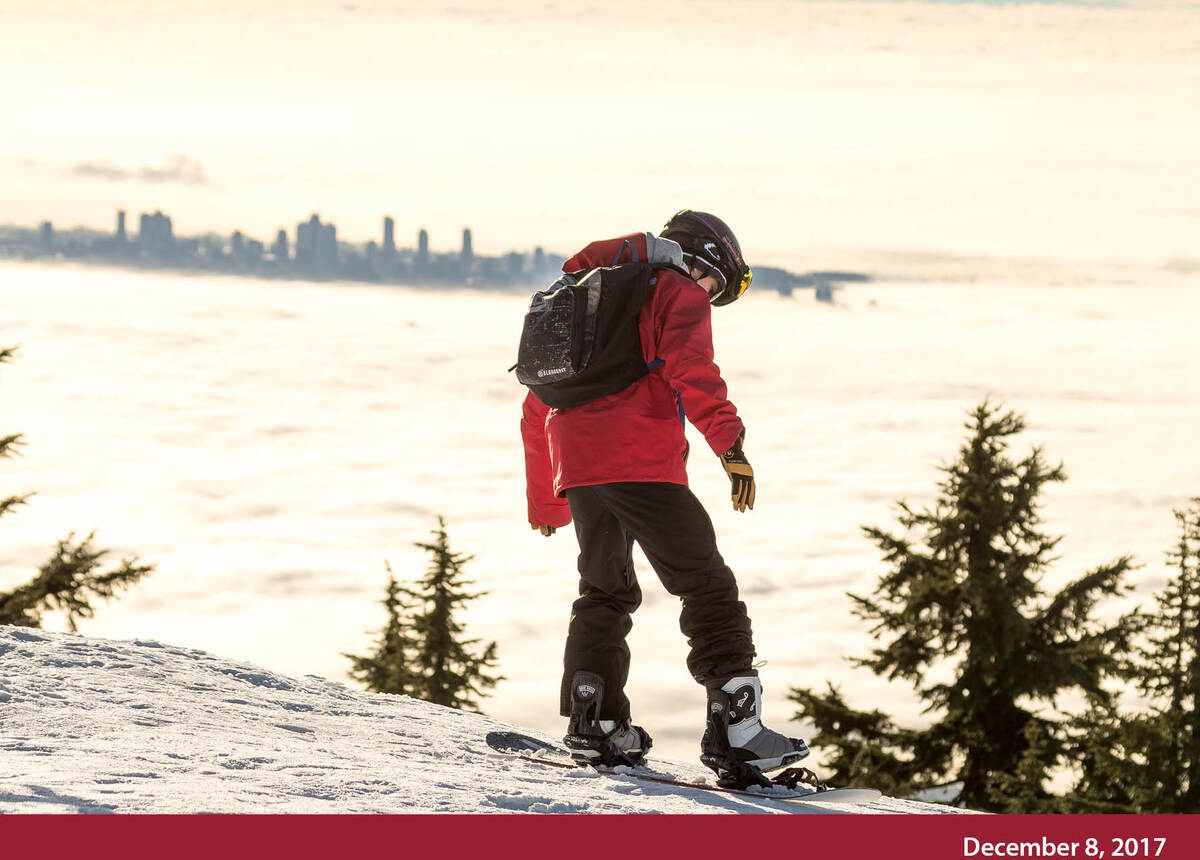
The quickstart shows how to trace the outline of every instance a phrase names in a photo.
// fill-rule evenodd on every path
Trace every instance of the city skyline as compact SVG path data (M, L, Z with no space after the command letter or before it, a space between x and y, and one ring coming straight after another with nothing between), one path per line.
M293 238L285 228L279 228L271 245L241 232L177 236L172 217L159 210L139 213L137 236L130 235L128 210L115 211L115 226L110 234L82 227L58 232L51 220L43 220L36 228L0 227L0 257L56 260L61 258L91 263L223 272L256 277L314 280L349 280L399 284L426 283L487 287L524 286L554 277L565 254L549 253L539 244L529 252L512 250L498 255L475 254L473 228L463 226L458 251L431 251L429 230L419 227L414 248L396 245L394 215L382 215L380 241L354 242L339 239L336 224L322 221L318 212L295 224ZM757 286L790 296L795 289L813 288L819 300L830 301L837 286L872 280L866 273L842 271L814 271L802 275L771 266L753 266Z
M172 217L159 209L138 214L136 234L130 234L128 210L117 209L111 234L86 229L57 232L51 220L43 220L33 232L17 226L0 235L0 255L46 257L62 256L89 261L233 271L244 275L298 277L312 280L345 279L401 283L420 280L441 283L462 283L495 286L551 274L544 249L539 245L529 252L510 251L499 256L475 255L472 228L463 227L457 252L431 251L429 230L419 227L412 248L395 244L395 216L382 215L380 241L353 242L339 239L336 224L325 221L315 212L297 223L291 232L279 227L271 244L237 230L193 236L176 235Z
M55 224L53 219L45 219L38 223L39 228L50 222L57 234L106 234L104 229L86 224L77 223L64 228ZM380 248L384 250L388 247L401 248L395 241L395 216L383 215ZM115 209L116 224L113 235L123 240L129 236L129 208ZM414 249L430 253L429 239L431 232L426 226L420 226L415 229L416 241ZM229 236L240 235L251 241L248 233L235 228L232 232L217 230L208 230L192 234L198 236ZM139 235L146 220L163 215L162 208L157 208L152 212L139 213ZM459 239L460 252L468 235L472 237L469 242L473 246L473 227L463 226ZM345 244L366 246L375 239L348 239L341 236L338 241ZM0 222L0 230L21 230L27 228L15 222ZM302 226L314 216L321 218L320 210L313 212L306 221L297 222L297 227ZM282 235L288 236L287 228L279 228L275 233L275 241ZM164 216L170 221L174 232L174 216ZM450 253L444 250L432 253ZM324 226L333 223L323 221ZM296 240L289 238L289 243ZM413 221L415 225L421 222Z

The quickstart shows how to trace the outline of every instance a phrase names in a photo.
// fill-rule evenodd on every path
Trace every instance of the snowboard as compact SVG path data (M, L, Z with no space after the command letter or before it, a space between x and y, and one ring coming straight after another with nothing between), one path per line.
M801 803L858 805L880 799L881 791L869 788L832 788L822 789L802 788L790 789L783 786L769 788L752 787L744 789L728 788L679 777L669 773L658 771L647 765L614 767L585 764L574 761L567 750L525 734L508 731L493 731L488 733L485 740L489 747L498 752L516 755L534 764L569 769L592 769L601 774L633 778L664 785L729 794L761 801L775 801L787 803Z

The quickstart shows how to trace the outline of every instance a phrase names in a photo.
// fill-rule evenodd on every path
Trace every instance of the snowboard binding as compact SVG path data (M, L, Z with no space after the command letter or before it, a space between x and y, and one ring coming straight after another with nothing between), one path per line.
M753 682L757 679L739 678L719 689L709 689L706 729L701 744L701 762L716 773L718 787L742 789L754 786L766 788L780 786L794 788L797 783L817 781L815 774L804 768L789 768L810 754L804 740L784 736L761 728L758 716L758 687L741 681ZM730 727L739 725L743 726L739 745L735 747L731 741ZM771 771L789 767L775 778L768 778L762 770ZM757 734L747 734L744 727L748 724L759 729Z
M772 784L786 787L795 790L801 783L817 791L832 791L834 787L824 782L810 769L803 767L789 768L774 776L771 780Z
M597 674L578 670L573 677L571 688L571 709L567 735L562 739L576 762L594 766L638 766L644 763L646 754L652 745L652 738L639 726L630 725L629 720L607 721L598 719L604 691L604 680Z
M713 770L717 777L717 785L724 788L743 789L753 786L770 787L775 784L756 767L725 756L711 753L704 753L699 757L702 763Z
M646 752L652 744L651 738L640 727L619 725L613 731L602 735L567 734L564 738L564 742L570 751L573 759L582 764L606 766L613 767L625 765L634 767L644 764ZM644 740L636 752L625 751L611 739L615 734L624 731L640 732Z
M723 788L744 789L756 786L766 788L782 787L793 790L802 784L816 791L829 790L833 787L820 780L814 772L804 767L790 767L769 778L756 767L747 763L712 754L702 754L701 762L712 769L717 776L717 785Z

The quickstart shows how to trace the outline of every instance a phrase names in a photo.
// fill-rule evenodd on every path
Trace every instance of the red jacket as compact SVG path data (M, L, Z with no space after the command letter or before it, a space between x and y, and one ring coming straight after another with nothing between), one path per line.
M644 358L655 369L622 391L571 409L550 409L529 393L525 399L521 424L525 454L529 521L535 525L566 526L572 519L564 493L569 487L627 481L650 481L687 485L684 416L702 433L716 455L731 448L744 426L727 394L727 388L714 361L709 297L696 282L668 268L658 271L638 320ZM566 273L612 263L623 242L628 241L638 249L639 259L646 260L646 233L593 243L564 263Z

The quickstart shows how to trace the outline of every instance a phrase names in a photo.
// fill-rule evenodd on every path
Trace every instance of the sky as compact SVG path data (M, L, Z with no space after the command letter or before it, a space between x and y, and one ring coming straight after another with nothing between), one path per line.
M435 251L456 248L462 227L471 226L483 254L543 245L567 254L592 237L656 228L680 207L710 209L735 226L752 262L837 266L871 253L1167 263L1189 256L1200 224L1200 121L1200 8L1195 4L810 3L763 0L640 3L464 2L453 5L402 2L180 3L1 1L0 77L7 85L0 149L0 222L112 228L115 210L168 211L180 233L241 231L265 239L318 211L350 241L376 239L383 215L395 216L401 242L427 226Z

